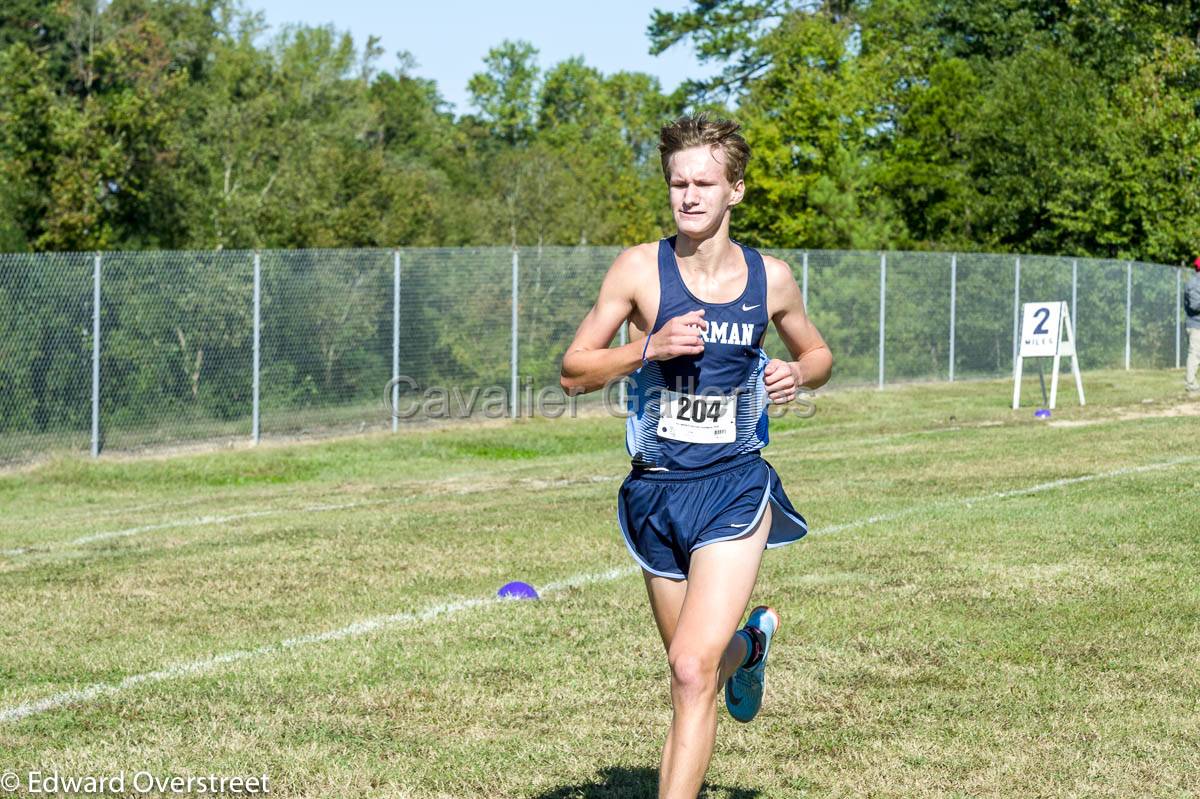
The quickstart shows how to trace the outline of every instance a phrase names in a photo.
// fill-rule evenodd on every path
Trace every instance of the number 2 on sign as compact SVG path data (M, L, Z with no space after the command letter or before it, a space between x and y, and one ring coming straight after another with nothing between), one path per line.
M1046 327L1050 314L1050 309L1047 307L1039 307L1034 312L1034 317L1039 319L1039 320L1033 331L1033 335L1047 335L1050 331Z

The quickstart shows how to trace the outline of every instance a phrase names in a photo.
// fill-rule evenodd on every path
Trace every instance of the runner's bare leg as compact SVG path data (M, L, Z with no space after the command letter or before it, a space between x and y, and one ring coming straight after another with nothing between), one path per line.
M771 522L770 506L752 535L703 547L694 552L686 582L644 574L651 605L671 666L673 720L664 745L659 786L659 799L694 798L699 791L711 757L716 731L716 696L723 684L744 661L747 652L743 638L735 634L753 589Z

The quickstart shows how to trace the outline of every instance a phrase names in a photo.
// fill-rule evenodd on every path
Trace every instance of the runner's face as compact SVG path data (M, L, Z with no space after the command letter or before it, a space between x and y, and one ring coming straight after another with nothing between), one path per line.
M676 152L670 159L669 199L679 232L693 238L707 238L719 229L729 207L740 202L744 191L744 182L740 180L732 186L725 175L725 154L718 147L698 146Z

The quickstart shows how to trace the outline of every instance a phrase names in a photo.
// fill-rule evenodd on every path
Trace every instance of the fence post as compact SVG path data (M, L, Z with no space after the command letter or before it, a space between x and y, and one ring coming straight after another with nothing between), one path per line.
M1011 368L1015 370L1017 360L1019 336L1020 308L1020 255L1015 258L1014 285L1013 322L1012 345L1012 361Z
M1131 262L1127 262L1127 286L1126 309L1125 336L1125 370L1131 369L1131 301L1132 279L1132 266Z
M802 271L802 300L807 314L808 304L808 260L809 254L807 250L803 252Z
M519 258L518 249L514 246L512 253L511 318L511 373L510 404L511 415L514 420L520 415L520 400L518 392L518 304Z
M261 298L261 264L260 255L256 250L254 254L253 267L253 357L252 370L252 440L255 445L260 442L260 320Z
M627 394L626 377L621 377L619 384L619 400L621 409L625 409L627 405ZM619 328L619 345L623 347L627 344L627 321L623 321Z
M1183 269L1181 268L1176 271L1177 280L1176 283L1176 320L1175 343L1175 368L1178 369L1181 365L1181 346L1182 312L1181 308L1182 300L1182 279Z
M1078 325L1079 313L1077 301L1077 277L1078 259L1072 259L1072 282L1071 305L1070 309L1071 329L1070 333L1072 338L1072 342L1075 342L1076 331L1078 330Z
M400 250L395 250L393 254L393 342L392 365L392 394L391 401L392 431L396 432L398 428L398 417L395 411L398 405L399 351L400 316L401 266Z
M880 297L879 320L879 388L883 389L885 376L885 322L886 300L886 253L881 253L880 270Z
M950 292L950 320L949 343L949 382L953 382L955 373L955 352L956 330L956 286L957 258L956 254L952 254L951 259Z
M93 347L92 370L92 418L91 441L91 457L97 458L100 451L100 365L101 325L100 316L102 255L98 252L94 254L93 271Z

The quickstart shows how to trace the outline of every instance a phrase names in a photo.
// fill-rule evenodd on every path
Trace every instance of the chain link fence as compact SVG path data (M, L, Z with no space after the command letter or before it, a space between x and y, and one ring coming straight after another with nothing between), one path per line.
M538 248L0 254L0 462L20 462L47 453L125 450L197 440L257 440L264 435L297 437L392 429L426 417L525 416L539 411L539 398L557 392L559 361L619 249L610 247ZM1012 374L1020 302L1067 300L1076 326L1081 368L1178 368L1181 358L1180 269L1135 262L986 254L886 253L787 250L771 252L791 264L813 320L836 355L834 386L991 377ZM769 355L787 356L774 330L764 345Z

